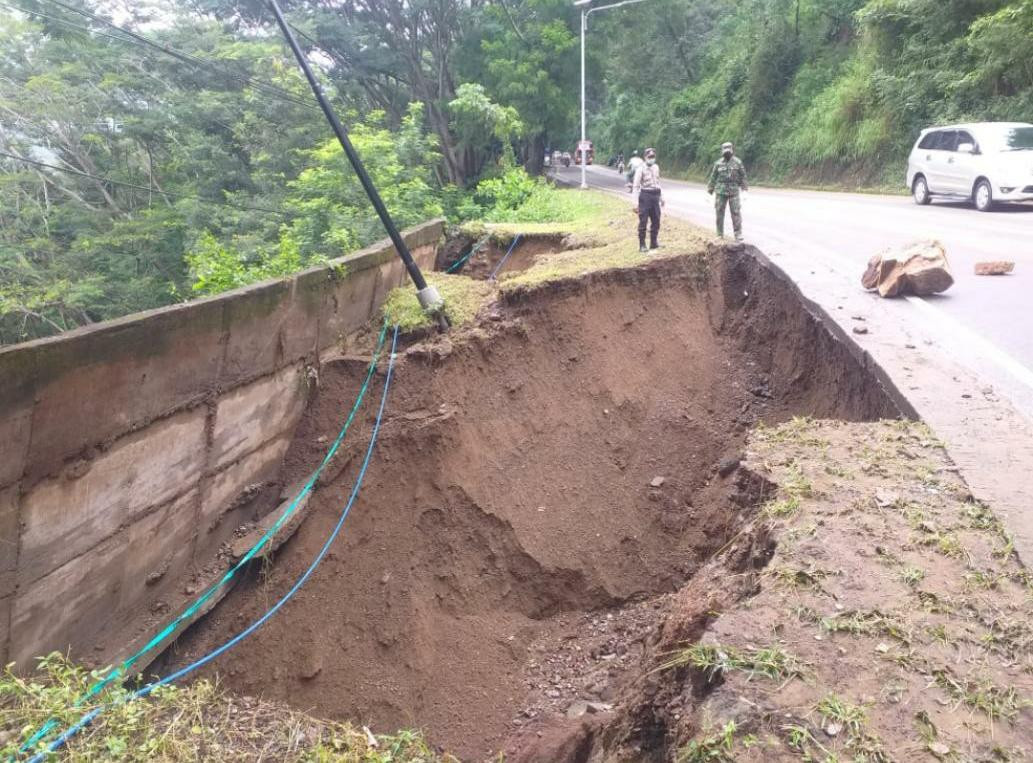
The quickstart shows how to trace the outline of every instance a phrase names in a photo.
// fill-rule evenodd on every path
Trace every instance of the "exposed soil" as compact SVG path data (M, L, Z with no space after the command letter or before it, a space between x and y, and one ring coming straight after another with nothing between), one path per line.
M780 496L743 528L734 541L660 608L635 676L615 697L616 710L604 717L551 718L539 727L509 740L507 760L594 761L628 760L753 761L1024 761L1033 747L1033 604L1030 574L1012 552L1008 534L989 508L975 502L926 426L902 422L867 424L797 420L753 436L743 469L781 484Z
M546 257L557 252L576 248L577 240L562 234L532 234L522 236L509 251L514 239L502 240L490 239L474 252L458 271L462 275L481 280L488 279L493 273L498 277L507 273L520 272L529 268L538 257ZM477 246L478 242L466 239L457 239L470 242L454 251L455 257L442 257L439 269L445 270L473 248Z
M700 631L709 610L738 590L739 580L709 579L707 590L682 588L740 529L766 494L767 483L736 467L749 427L801 414L859 420L900 415L891 395L857 357L807 309L794 289L749 248L729 247L511 292L474 328L409 346L401 354L373 467L337 544L308 584L277 617L211 667L232 690L284 701L326 717L355 719L377 730L422 726L434 742L468 760L486 759L505 746L529 760L567 760L536 756L531 747L555 733L578 754L598 744L590 729L614 718L609 708L625 685L641 679L642 660L654 658L658 618L689 595ZM322 545L350 490L371 424L371 403L312 499L311 514L264 575L255 573L178 643L169 659L179 664L224 641L284 593ZM300 479L315 466L353 399L362 375L361 363L342 358L322 365L319 386L288 457L288 479ZM644 731L629 720L625 736L646 748L669 736L667 719ZM587 702L575 739L554 711L578 716ZM741 542L735 564L749 566L753 557ZM769 552L767 541L759 538L757 557Z

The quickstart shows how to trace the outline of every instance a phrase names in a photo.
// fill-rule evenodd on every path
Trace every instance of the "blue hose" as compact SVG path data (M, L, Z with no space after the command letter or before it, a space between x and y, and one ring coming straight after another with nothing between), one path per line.
M189 665L156 681L147 684L118 702L99 706L84 715L57 738L49 744L47 750L36 754L30 759L30 763L41 763L47 755L58 750L99 716L105 709L146 696L158 687L176 681L213 660L245 639L259 628L290 600L311 576L323 559L339 533L357 497L370 462L381 424L393 373L399 328L396 324L393 334L391 352L380 404L368 447L363 462L348 500L334 528L321 549L308 568L285 595L249 626L221 646Z
M147 642L143 647L94 684L73 703L73 707L81 706L117 679L125 675L139 659L175 632L177 628L194 615L220 588L224 586L262 549L289 518L306 495L310 492L321 473L336 453L351 424L364 398L386 339L388 325L385 320L365 378L350 412L336 439L327 452L323 460L306 482L298 494L275 522L240 560L180 614ZM19 748L19 753L26 753L49 734L59 722L51 717Z
M446 274L450 274L456 271L491 239L486 236L474 246L472 246L469 252L446 269Z
M499 262L491 274L488 280L495 280L496 275L512 253L521 239L521 234L517 234L511 243L504 257Z

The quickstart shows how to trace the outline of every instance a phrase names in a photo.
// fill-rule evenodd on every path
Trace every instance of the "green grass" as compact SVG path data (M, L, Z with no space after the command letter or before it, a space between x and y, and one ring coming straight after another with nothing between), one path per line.
M1012 721L1017 717L1021 709L1033 705L1029 699L1021 698L1014 687L998 687L988 680L967 680L958 678L948 669L944 668L933 672L934 683L956 701L984 713L992 723L1001 719Z
M901 579L908 587L915 587L925 578L925 571L919 567L913 566L906 566L900 572Z
M874 610L868 611L853 610L839 613L821 619L821 627L831 633L846 633L857 636L887 635L903 643L911 643L911 634L895 619Z
M662 671L683 667L692 667L703 671L710 679L720 673L735 671L747 673L749 677L760 676L774 680L801 677L806 673L806 664L777 646L741 650L734 647L703 644L698 643L674 653L656 669Z
M706 734L701 738L692 740L689 744L680 750L676 759L680 763L733 763L735 759L733 755L737 725L733 719L727 722L719 731ZM749 734L744 740L744 746L748 748L754 744L756 740Z
M461 326L472 321L479 309L496 296L496 289L503 291L536 286L548 282L608 269L638 267L656 258L689 254L694 255L690 262L699 283L705 283L708 272L705 250L706 236L699 229L665 216L661 240L664 247L658 255L644 255L638 251L636 222L629 205L610 195L595 191L559 190L551 192L550 222L515 222L499 223L471 222L464 225L464 231L476 239L489 235L498 242L508 243L514 235L562 235L571 239L577 247L542 257L525 271L502 274L495 284L462 276L439 273L427 274L427 281L438 288L445 301L445 312L453 326ZM435 321L419 307L413 288L409 285L391 291L382 310L390 323L397 323L404 333L431 327Z
M761 511L762 515L771 518L787 518L796 514L800 507L799 497L795 496L790 496L784 499L772 500L765 504Z
M453 327L458 327L472 321L478 311L486 302L493 292L491 284L485 281L479 281L460 275L450 275L442 273L427 273L426 277L429 284L436 286L445 302L445 313ZM384 302L382 312L391 325L397 324L401 332L406 333L436 325L433 316L423 310L418 301L415 289L410 285L393 290Z
M372 741L365 731L346 724L316 719L280 705L228 695L215 684L202 680L183 687L159 687L147 699L125 702L130 691L113 686L98 699L114 705L70 742L61 759L75 763L102 760L176 763L201 760L236 761L272 760L281 761L318 761L329 763L456 763L456 758L435 753L417 732L405 731L392 735L377 735ZM16 676L8 667L0 676L0 759L15 755L21 742L50 717L58 718L63 728L97 705L87 704L73 710L73 704L97 676L56 654L41 659L39 672L28 677Z

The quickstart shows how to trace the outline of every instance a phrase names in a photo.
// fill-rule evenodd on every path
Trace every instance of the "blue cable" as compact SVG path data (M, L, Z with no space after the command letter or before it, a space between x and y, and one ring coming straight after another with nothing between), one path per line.
M491 274L488 280L495 280L495 276L509 257L517 245L521 238L521 234L517 234L512 241L508 250L504 257L499 262Z
M370 462L378 436L392 378L399 328L395 325L390 357L380 404L368 447L363 462L348 500L333 530L312 563L287 593L259 618L245 629L224 644L191 664L160 679L145 685L117 703L99 706L84 715L50 744L46 750L38 753L30 759L29 763L42 763L47 755L56 751L87 726L105 710L112 706L144 697L160 686L173 682L210 662L249 636L269 619L293 597L315 571L338 535L357 497Z
M194 600L192 604L171 621L134 654L94 683L73 703L73 707L80 706L99 693L107 686L123 675L144 655L159 645L197 612L218 590L229 582L270 540L285 523L308 493L312 490L317 480L340 446L364 398L384 344L388 325L385 320L379 335L378 341L361 388L342 428L320 464L310 476L300 491L274 523L240 560L217 581ZM19 749L19 754L27 752L48 735L59 724L55 718L49 718Z
M490 236L487 236L474 246L472 246L469 252L446 269L445 274L451 274L457 270L490 240Z

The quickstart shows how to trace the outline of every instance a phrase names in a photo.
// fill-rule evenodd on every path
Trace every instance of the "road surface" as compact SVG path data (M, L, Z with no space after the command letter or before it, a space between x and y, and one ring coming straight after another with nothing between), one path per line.
M942 440L975 498L988 502L1013 535L1016 551L1026 564L1033 564L1033 513L1029 488L1033 463L1033 204L982 214L960 203L938 203L921 208L905 197L758 188L751 191L743 203L744 236L796 282L802 292L856 340L865 356L887 374L915 411ZM861 289L860 278L871 255L887 247L931 237L944 243L956 282L946 294L931 298L882 299ZM665 212L713 230L713 203L699 184L664 181ZM612 191L631 202L620 176L611 168L591 167L587 177L591 186ZM1016 261L1015 273L1000 277L975 277L972 270L976 260L1007 259ZM579 185L580 168L557 169L559 181Z
M809 276L827 276L839 286L857 290L868 259L882 249L924 238L935 238L944 243L956 282L948 292L932 298L908 300L914 314L905 319L924 328L952 357L981 375L1033 420L1033 204L1007 206L991 213L981 213L964 204L953 202L920 207L904 196L755 188L743 200L745 239L772 257L808 292ZM664 181L665 211L712 230L714 222L713 203L701 184ZM1016 261L1015 272L1005 277L979 277L972 274L975 261L1005 259ZM623 180L611 167L588 167L589 185L620 192L624 187ZM567 182L579 181L580 168L559 169L557 174ZM726 236L731 234L731 219L726 219ZM807 294L821 303L820 294Z

